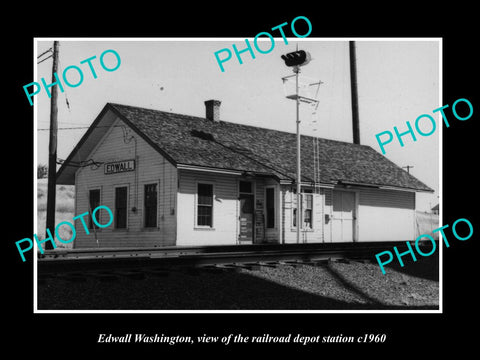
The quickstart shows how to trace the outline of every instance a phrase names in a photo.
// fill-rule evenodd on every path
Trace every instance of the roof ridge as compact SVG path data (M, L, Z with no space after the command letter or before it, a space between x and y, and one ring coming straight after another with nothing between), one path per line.
M117 103L112 103L108 102L107 104L114 106L127 107L156 112L161 113L170 114L178 116L182 116L205 121L211 121L204 117L173 112L155 109L142 107L138 106L121 104ZM260 129L288 134L291 135L297 135L293 132L257 126L227 121L223 120L219 120L218 123L222 123L226 124L251 128ZM310 136L312 135L301 134L301 137L311 139L317 139L332 142L336 142L338 143L371 148L371 146L363 144L356 144L352 142L345 141L320 137Z

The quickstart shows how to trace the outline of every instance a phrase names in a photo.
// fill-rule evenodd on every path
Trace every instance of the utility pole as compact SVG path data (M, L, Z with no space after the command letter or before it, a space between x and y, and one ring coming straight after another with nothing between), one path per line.
M56 180L57 146L57 85L52 86L51 95L50 125L49 148L48 178L46 228L50 230L54 235L55 221L56 195ZM58 53L59 45L58 41L54 41L53 50L52 81L52 83L56 82L56 76L58 65ZM53 244L48 240L45 244L45 249L49 250L53 249ZM46 238L50 235L46 232Z
M356 49L354 41L349 41L350 67L351 89L351 95L352 115L353 137L353 144L360 144L360 131L359 120L358 97L357 80L356 57Z

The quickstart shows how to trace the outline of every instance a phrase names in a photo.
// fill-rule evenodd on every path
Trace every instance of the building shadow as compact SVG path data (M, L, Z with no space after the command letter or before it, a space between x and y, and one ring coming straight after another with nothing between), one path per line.
M346 279L346 278L333 268L329 265L325 265L324 268L340 285L340 286L344 288L350 292L353 293L366 301L373 306L378 309L383 309L386 305L379 301L375 298L369 295L365 292L362 289Z
M406 257L402 259L404 263L403 267L401 266L396 258L389 264L385 265L385 272L387 273L392 270L407 275L428 280L439 281L439 257L437 253L436 253L428 257L422 257L417 254L416 257L417 261L414 262L411 257Z
M323 266L329 274L344 288L350 292L358 296L363 299L374 308L380 310L399 310L403 309L408 310L423 309L434 310L438 310L438 305L410 306L412 305L398 305L388 304L383 302L372 296L350 281L346 278L339 272L333 268L329 265Z

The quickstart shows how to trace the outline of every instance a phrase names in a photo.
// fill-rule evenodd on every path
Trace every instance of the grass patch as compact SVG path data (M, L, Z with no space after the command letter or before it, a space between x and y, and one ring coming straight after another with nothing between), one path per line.
M432 235L432 230L439 228L439 214L426 213L418 211L416 213L416 237L417 237L423 234L428 234ZM439 232L435 232L437 233L433 233L434 240L439 240Z
M56 225L64 221L72 222L72 220L75 215L75 185L57 185L56 190L56 204L55 223ZM39 179L37 183L37 231L36 233L39 239L45 239L46 220L47 198L47 179ZM59 236L63 239L67 240L71 238L72 234L72 230L67 226L63 226L58 229ZM59 241L55 241L58 248L71 248L74 243L65 244ZM50 229L53 235L55 229Z

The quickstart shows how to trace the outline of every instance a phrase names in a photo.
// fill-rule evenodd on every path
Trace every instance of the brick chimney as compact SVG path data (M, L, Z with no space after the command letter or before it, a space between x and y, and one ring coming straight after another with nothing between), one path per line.
M208 120L215 121L219 121L220 119L220 109L221 101L217 100L207 100L206 102L205 100L206 113L206 117Z

